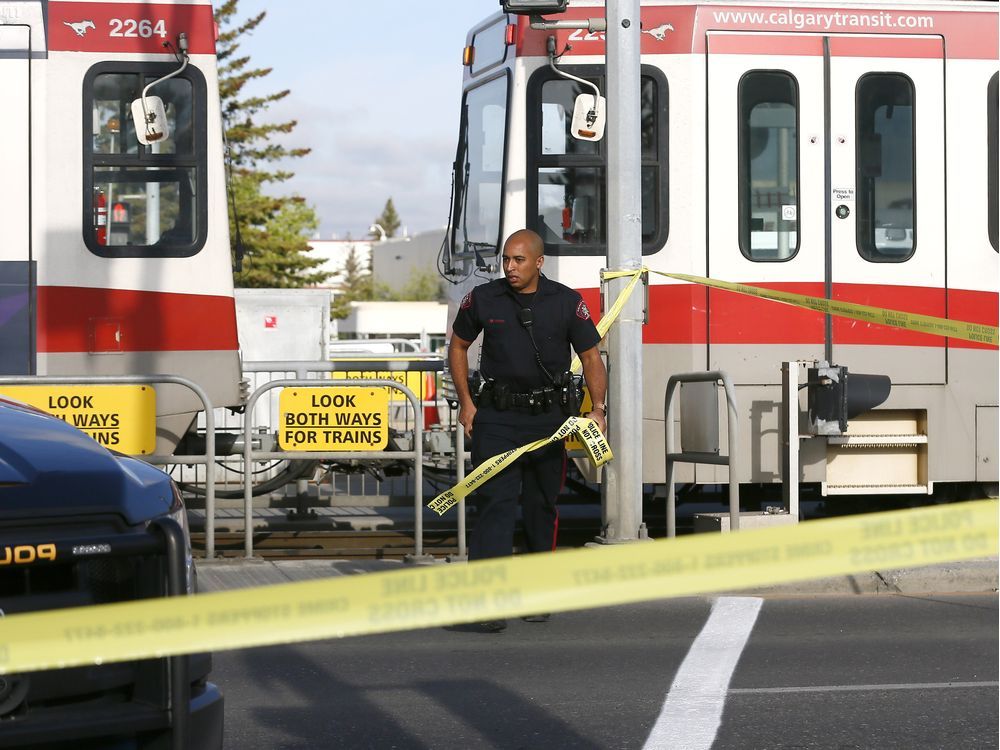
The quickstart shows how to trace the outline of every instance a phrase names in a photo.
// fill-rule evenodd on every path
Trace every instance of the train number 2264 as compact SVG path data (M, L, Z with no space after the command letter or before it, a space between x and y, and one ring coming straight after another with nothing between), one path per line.
M114 37L139 38L149 38L155 35L165 39L167 34L164 20L152 21L148 19L128 19L112 18L109 22L111 29L109 36Z

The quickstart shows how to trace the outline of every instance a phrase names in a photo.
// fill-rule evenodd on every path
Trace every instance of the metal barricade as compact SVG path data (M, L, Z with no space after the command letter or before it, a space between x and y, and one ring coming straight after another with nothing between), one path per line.
M206 544L206 558L213 559L215 549L215 427L213 407L207 394L199 385L188 379L172 375L112 376L0 376L0 385L24 385L28 386L55 385L140 385L173 384L188 388L201 400L204 409L206 424L205 453L200 455L138 455L134 457L152 464L160 465L177 464L200 464L205 466L206 487L205 494L206 516L205 522Z
M465 478L465 460L467 453L465 449L465 437L464 428L461 424L456 422L455 451L455 463L456 485L460 484ZM464 497L459 500L458 507L457 535L458 539L458 553L457 558L464 560L468 558L468 554L466 546L466 503Z
M414 461L414 525L415 547L414 561L433 560L432 556L423 554L423 442L421 438L423 430L423 415L421 402L409 388L393 380L385 379L348 379L324 380L300 379L271 381L255 389L247 400L246 415L252 415L257 401L266 393L277 388L296 387L351 387L366 386L387 387L401 392L413 408L415 422L413 451L392 451L392 458ZM244 481L245 557L250 558L253 554L253 523L252 468L254 461L281 460L323 460L344 459L359 460L386 459L386 451L365 451L347 452L335 451L254 451L252 444L253 419L244 420Z
M676 500L673 478L675 462L698 463L729 466L729 508L730 530L739 530L739 483L736 477L733 464L734 458L737 454L737 435L738 423L735 392L728 374L722 371L709 371L676 374L670 377L666 388L664 408L666 469L667 501L667 537L676 537ZM673 428L674 403L673 394L678 384L700 382L717 384L721 380L723 384L727 401L728 455L704 451L675 452ZM714 416L717 425L718 415L717 410Z

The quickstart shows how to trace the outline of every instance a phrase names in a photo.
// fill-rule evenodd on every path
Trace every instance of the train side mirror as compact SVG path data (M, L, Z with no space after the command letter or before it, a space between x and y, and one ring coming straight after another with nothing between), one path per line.
M169 127L164 104L161 98L156 96L145 96L135 100L131 104L131 111L136 134L140 143L147 146L156 142L165 141L169 136Z
M811 431L817 435L840 435L846 432L849 420L880 405L887 399L891 389L891 382L889 376L849 373L847 367L831 365L825 362L818 362L816 367L808 368L808 415Z
M584 93L578 95L575 100L574 109L571 125L571 132L574 138L581 140L594 141L599 141L603 138L606 122L606 97Z

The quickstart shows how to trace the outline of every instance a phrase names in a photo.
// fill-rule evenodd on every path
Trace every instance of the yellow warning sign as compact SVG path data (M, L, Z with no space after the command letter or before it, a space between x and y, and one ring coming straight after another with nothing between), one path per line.
M335 380L352 379L377 379L392 380L410 389L418 399L423 400L433 398L433 394L425 394L426 373L419 371L354 371L336 371L331 374L331 379ZM406 396L400 391L389 386L381 386L389 395L391 401L405 400Z
M155 450L156 434L156 400L154 387L146 385L72 385L42 386L29 385L25 386L1 386L0 390L4 395L39 408L82 430L103 446L130 455L152 454Z
M388 394L384 388L366 387L332 387L284 388L279 395L279 414L280 424L278 442L282 450L295 451L363 451L384 449L388 441Z

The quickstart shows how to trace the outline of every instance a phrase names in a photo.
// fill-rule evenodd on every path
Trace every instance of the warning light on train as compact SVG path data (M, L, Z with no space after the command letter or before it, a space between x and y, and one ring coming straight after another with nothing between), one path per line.
M884 375L849 373L847 367L820 362L808 369L808 413L811 430L818 435L841 435L847 432L848 420L867 412L885 402L891 390L891 379Z

